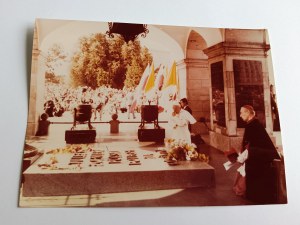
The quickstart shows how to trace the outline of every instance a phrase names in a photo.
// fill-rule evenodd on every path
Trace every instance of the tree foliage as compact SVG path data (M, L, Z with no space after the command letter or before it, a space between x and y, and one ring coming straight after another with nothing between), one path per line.
M45 72L45 81L51 83L59 84L60 82L60 77L56 76L53 72Z
M54 44L47 52L45 56L45 64L46 68L45 75L46 82L59 83L60 83L61 79L61 74L59 74L59 69L67 59L67 55L64 51L62 47L58 44Z
M141 46L139 41L125 43L123 39L119 37L116 37L112 39L105 36L104 34L99 33L90 36L81 38L79 51L72 57L71 78L73 86L88 86L95 88L105 85L120 89L124 87L132 87L138 84L139 79L148 63L151 63L153 59L152 56L147 48Z
M122 53L123 55L126 60L127 69L126 74L126 79L124 84L126 88L135 87L139 83L141 76L143 72L147 66L147 64L151 64L153 59L147 48L141 48L139 41L130 42L128 44L123 46Z

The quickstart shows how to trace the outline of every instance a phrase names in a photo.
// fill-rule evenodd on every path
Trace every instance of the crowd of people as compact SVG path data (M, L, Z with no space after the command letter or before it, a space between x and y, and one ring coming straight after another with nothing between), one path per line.
M153 92L147 95L132 88L117 89L109 87L103 86L93 89L90 87L82 87L72 88L57 84L47 84L45 87L44 111L48 114L49 117L62 117L65 112L73 112L74 108L81 104L91 104L93 111L93 120L102 120L103 115L106 115L110 118L112 114L126 113L128 119L135 119L137 114L141 112L141 106L150 104L153 105L159 105L160 112L165 111L163 112L171 111L174 100L172 94L168 94L167 98L158 91Z
M59 117L63 116L64 112L68 111L72 112L78 105L83 104L91 104L93 109L93 113L94 119L98 118L101 120L103 114L110 114L108 115L117 114L120 112L132 112L134 118L134 113L137 109L135 107L133 112L131 108L135 100L134 97L134 89L116 89L104 86L94 89L87 87L80 87L74 88L66 87L62 85L54 84L48 84L46 87L44 110L48 115L50 117L56 116Z

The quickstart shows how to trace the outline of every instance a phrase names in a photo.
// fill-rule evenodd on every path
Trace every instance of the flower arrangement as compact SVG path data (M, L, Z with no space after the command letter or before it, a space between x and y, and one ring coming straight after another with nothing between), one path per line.
M37 165L42 169L55 170L75 170L82 169L83 160L86 156L88 152L92 152L93 150L91 146L87 144L83 144L77 145L73 144L75 145L69 145L61 148L57 148L50 150L45 153L45 157L41 159L41 163ZM69 164L75 155L76 155L77 158L73 161L76 161L76 163ZM68 157L68 154L72 154L70 155Z
M60 148L53 149L46 152L46 154L58 154L75 153L85 153L89 151L92 151L92 149L89 145L83 144L79 145L71 145Z
M200 161L208 163L209 161L209 157L204 154L198 153L196 150L196 145L194 144L189 144L185 141L184 140L166 139L165 142L165 146L168 154L167 155L167 160L170 161L174 160L175 161L182 161L189 160L196 161Z

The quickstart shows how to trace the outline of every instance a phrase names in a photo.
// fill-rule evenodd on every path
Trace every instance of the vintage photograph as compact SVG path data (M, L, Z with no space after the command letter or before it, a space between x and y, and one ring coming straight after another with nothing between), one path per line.
M268 33L267 29L253 29L211 28L111 22L36 19L33 40L28 117L20 184L19 207L155 207L178 206L223 206L277 204L288 204L285 178L284 149L282 145L280 123L276 97L276 88Z

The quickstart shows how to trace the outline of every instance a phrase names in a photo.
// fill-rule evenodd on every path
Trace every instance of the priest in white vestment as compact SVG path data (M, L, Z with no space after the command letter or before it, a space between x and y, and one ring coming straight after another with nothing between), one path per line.
M193 124L197 122L195 118L187 111L186 110L182 110L180 106L178 105L173 105L173 111L171 115L170 116L169 123L170 131L170 136L171 138L176 140L177 141L184 141L188 144L191 144L191 135L189 130L188 127L189 124Z

